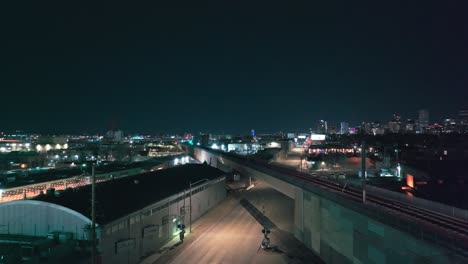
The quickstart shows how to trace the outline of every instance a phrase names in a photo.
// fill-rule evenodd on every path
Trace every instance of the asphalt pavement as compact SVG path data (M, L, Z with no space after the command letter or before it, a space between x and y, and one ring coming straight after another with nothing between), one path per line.
M292 199L286 197L260 182L256 182L256 186L248 191L242 190L233 191L228 195L227 199L211 210L194 223L192 234L188 234L182 244L176 238L166 245L161 252L144 260L143 264L170 263L296 263L322 263L313 253L299 242L291 233L293 218ZM261 231L263 227L261 223L268 223L271 230L270 236L271 248L265 250L259 247L264 236ZM279 210L274 210L276 204ZM285 197L290 200L282 201Z

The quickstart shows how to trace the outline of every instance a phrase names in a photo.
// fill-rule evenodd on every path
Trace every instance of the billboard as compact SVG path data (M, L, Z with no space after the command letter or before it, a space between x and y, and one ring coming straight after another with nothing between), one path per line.
M325 140L326 136L325 134L312 134L311 137L312 140L315 141L321 141Z

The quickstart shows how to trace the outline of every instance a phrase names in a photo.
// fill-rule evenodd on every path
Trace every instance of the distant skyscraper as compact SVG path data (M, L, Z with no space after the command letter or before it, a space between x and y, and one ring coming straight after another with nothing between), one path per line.
M467 125L468 125L468 109L461 109L459 112L459 120L460 124Z
M457 132L457 124L455 119L447 118L446 118L443 123L443 132L446 133L450 133Z
M385 133L385 129L382 126L380 122L381 121L373 121L375 122L371 122L371 126L372 134L375 135L383 135Z
M388 128L390 133L399 133L400 129L400 123L393 120L388 123Z
M113 131L115 130L111 130L106 133L106 139L110 141L117 142L122 142L124 138L123 131L119 130Z
M468 132L468 108L463 108L465 109L461 109L458 114L459 124L459 132L464 133Z
M341 125L340 134L348 134L349 132L349 124L345 122L341 122Z
M328 128L327 121L324 120L320 120L317 126L317 133L322 134L326 134L328 132Z
M397 113L393 115L393 119L388 123L388 128L390 133L399 133L401 130L401 115L398 113Z
M419 111L419 132L421 133L425 133L426 128L429 126L429 111L426 109L422 109L420 110Z
M406 123L406 133L414 133L415 131L415 121L411 119L408 119Z
M368 122L362 122L361 127L361 133L364 134L371 134L372 132L372 124Z

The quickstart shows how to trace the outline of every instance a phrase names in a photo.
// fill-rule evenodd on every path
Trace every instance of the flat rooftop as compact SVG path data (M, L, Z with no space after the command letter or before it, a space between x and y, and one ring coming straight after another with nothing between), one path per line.
M189 183L198 181L204 179L214 179L224 175L223 171L204 164L186 164L167 169L144 173L143 174L106 181L96 185L96 222L101 225L105 224L122 217L184 190L189 188ZM69 189L58 196L52 195L41 195L34 198L33 200L43 201L60 205L76 211L91 219L91 185L87 185L79 188Z

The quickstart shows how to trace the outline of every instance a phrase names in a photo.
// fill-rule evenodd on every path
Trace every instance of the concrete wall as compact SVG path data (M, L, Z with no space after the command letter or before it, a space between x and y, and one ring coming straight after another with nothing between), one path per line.
M103 263L138 263L143 257L155 252L160 249L163 245L179 233L177 225L183 222L186 226L186 232L189 233L190 199L190 193L187 188L186 192L181 192L158 202L141 210L105 225L101 233L100 250L102 254ZM226 198L225 179L226 178L222 177L193 187L192 192L192 223L214 206Z
M296 188L295 211L295 236L322 258L327 263L456 263L465 263L460 259L454 256L452 252L416 238L406 233L372 219L362 214L307 190Z
M289 197L294 199L294 186L268 174L248 167L241 164L225 158L219 156L215 153L212 153L204 149L200 148L195 148L193 153L190 154L194 155L192 156L201 162L206 162L210 165L226 172L230 172L234 170L244 175L252 177L263 181L267 183L275 189Z
M414 233L432 236L419 224L408 219L403 220L394 214L385 213L380 209L367 206L344 198L339 194L328 191L314 185L295 180L276 173L249 168L245 160L236 160L236 158L224 158L215 153L199 148L187 149L189 153L199 160L226 171L235 170L247 176L251 176L265 182L278 191L294 199L295 203L294 223L295 227L294 235L327 263L468 263L466 259L461 258L448 249L440 247L433 243L419 239ZM406 233L400 230L411 230Z

